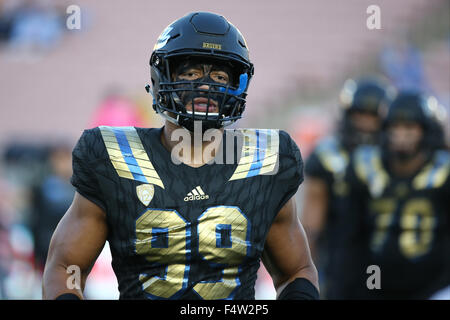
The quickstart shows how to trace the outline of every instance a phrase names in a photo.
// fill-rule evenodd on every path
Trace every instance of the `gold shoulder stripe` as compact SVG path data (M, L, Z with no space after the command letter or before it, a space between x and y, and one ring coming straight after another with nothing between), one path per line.
M268 174L272 172L277 168L279 156L279 134L278 130L264 129L244 129L239 131L244 135L244 142L242 148L241 156L238 165L229 181L247 178L252 176Z
M360 180L366 184L372 196L376 198L382 195L383 192L389 182L389 177L383 166L379 150L369 146L365 146L358 149L355 153L355 166L356 173Z
M444 184L450 173L450 154L445 151L438 151L434 157L432 162L425 166L421 172L414 178L413 182L413 186L416 190L432 188L439 188Z
M109 156L112 164L120 177L157 185L164 189L163 183L153 166L143 146L135 127L113 127L103 126L99 127Z
M335 176L339 178L343 178L345 174L346 169L349 162L349 158L348 154L339 144L335 139L329 138L320 144L317 149L317 154L320 161L326 170L330 172Z

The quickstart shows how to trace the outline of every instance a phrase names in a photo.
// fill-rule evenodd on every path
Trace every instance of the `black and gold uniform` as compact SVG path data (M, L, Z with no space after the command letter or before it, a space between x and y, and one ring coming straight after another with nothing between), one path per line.
M257 129L224 130L223 149L230 141L228 134L235 137L235 141L243 141L241 149L235 148L235 161L231 164L224 163L206 164L198 168L173 163L170 152L161 144L161 129L146 129L130 127L103 127L85 130L73 152L73 172L72 183L80 194L100 206L106 213L109 231L108 238L112 255L112 265L118 280L121 299L254 299L254 286L261 256L267 234L273 220L281 208L296 192L303 179L303 165L299 149L285 131Z
M363 248L361 237L365 235L359 231L358 225L352 217L348 203L349 190L346 178L346 173L353 150L360 144L374 144L378 142L379 131L366 131L356 126L354 117L358 115L369 115L373 117L380 118L381 109L388 99L388 89L386 84L377 78L365 78L357 81L350 79L346 81L340 95L340 107L342 111L342 118L334 135L321 140L307 160L305 166L306 179L311 178L322 181L326 189L327 200L327 208L323 215L324 223L323 230L311 232L321 233L312 236L318 239L319 248L318 252L319 268L322 274L323 294L328 299L355 299L359 298L365 273L361 269Z
M360 267L361 262L356 260L360 258L363 248L357 223L350 218L348 204L349 188L346 179L347 168L349 164L350 152L342 144L337 137L332 136L324 139L317 145L305 164L305 176L323 180L327 187L328 201L325 230L320 237L320 259L324 274L324 293L327 299L354 299L358 298L362 281L365 274Z
M450 152L443 150L438 150L430 154L428 161L417 172L406 178L397 177L390 171L385 158L378 147L364 146L356 150L349 174L354 192L354 203L360 203L356 209L364 218L365 227L368 232L368 243L370 255L368 265L373 264L380 267L381 275L381 289L367 290L368 297L383 299L427 299L436 291L450 285Z

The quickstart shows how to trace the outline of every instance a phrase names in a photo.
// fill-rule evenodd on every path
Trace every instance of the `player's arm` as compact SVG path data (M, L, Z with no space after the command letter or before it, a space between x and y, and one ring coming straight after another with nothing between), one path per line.
M102 249L105 243L107 236L107 228L105 212L95 204L78 193L75 193L74 199L70 207L58 225L53 235L50 245L43 277L43 299L54 299L66 293L74 294L82 299L86 279L91 269ZM72 265L79 267L81 279L78 289L76 288L70 289L67 284L69 277L74 274L67 273L67 268Z
M318 299L318 289L319 291L317 270L311 258L308 242L305 233L297 216L296 205L293 196L282 208L277 215L269 231L266 241L263 256L263 262L266 268L271 275L279 299Z
M324 228L327 219L328 203L329 196L328 191L328 187L325 180L315 177L310 176L305 179L303 208L301 217L301 221L307 235L312 257L315 259L317 255L318 240Z

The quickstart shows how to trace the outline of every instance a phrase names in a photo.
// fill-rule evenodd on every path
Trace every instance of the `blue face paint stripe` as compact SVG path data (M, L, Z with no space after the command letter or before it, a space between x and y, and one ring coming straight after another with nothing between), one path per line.
M143 173L141 169L133 155L132 150L125 134L122 130L116 128L112 128L118 142L123 158L134 178L139 181L144 182L148 182Z

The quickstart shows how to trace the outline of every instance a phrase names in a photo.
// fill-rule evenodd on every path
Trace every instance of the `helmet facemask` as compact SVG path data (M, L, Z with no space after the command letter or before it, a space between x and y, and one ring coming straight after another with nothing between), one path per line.
M193 132L195 121L202 121L202 132L212 128L221 128L231 124L240 118L245 107L245 100L248 83L248 76L246 70L238 64L222 59L213 58L206 56L181 56L151 58L154 101L154 109L168 120ZM193 77L188 73L193 70L195 74Z
M426 130L420 122L398 120L398 121L393 120L386 128L387 142L387 150L386 150L391 157L402 162L409 161L418 155L421 151L425 150L424 132ZM402 130L403 134L396 133L398 130ZM396 127L400 127L404 129L396 129ZM417 129L409 129L412 127Z
M432 115L426 101L421 93L413 91L400 92L390 106L386 117L383 124L383 136L381 145L386 156L390 158L395 158L401 161L407 161L422 153L429 155L434 151L436 143L436 137L434 133ZM394 145L392 137L392 128L399 126L406 128L410 128L413 126L421 128L420 138L416 141L409 143L410 146L405 148L398 145ZM413 140L412 138L418 130L403 135Z
M343 117L340 124L340 134L342 142L346 149L351 150L362 144L378 144L380 136L379 126L375 129L373 125L377 118L381 121L388 102L393 94L391 88L386 85L381 79L375 78L366 78L358 81L351 79L346 81L339 97L340 101L340 105L343 110ZM358 123L358 117L356 120L354 114L360 114L363 119L362 123ZM374 119L368 123L367 115ZM364 123L370 124L366 127Z
M363 144L368 145L375 145L379 142L381 125L377 124L380 120L380 115L376 113L357 110L348 110L344 115L340 125L340 132L344 146L349 150L352 150L356 147ZM358 118L364 117L364 123L358 123ZM369 122L370 126L363 126Z

